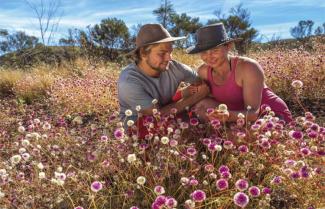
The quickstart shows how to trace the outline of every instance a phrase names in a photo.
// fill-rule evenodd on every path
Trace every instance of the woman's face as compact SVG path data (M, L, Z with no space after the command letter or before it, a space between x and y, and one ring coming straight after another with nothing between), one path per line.
M212 66L217 66L221 65L224 61L228 59L228 57L227 59L229 49L228 45L222 45L211 49L204 51L200 53L201 59L208 65L214 67Z

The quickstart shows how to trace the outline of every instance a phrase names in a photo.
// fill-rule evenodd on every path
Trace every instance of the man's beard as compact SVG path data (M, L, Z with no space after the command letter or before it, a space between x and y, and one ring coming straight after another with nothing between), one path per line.
M166 71L168 69L169 63L168 61L165 68L160 68L159 66L157 67L152 65L150 61L146 60L148 61L146 61L148 66L149 66L155 71L160 73Z

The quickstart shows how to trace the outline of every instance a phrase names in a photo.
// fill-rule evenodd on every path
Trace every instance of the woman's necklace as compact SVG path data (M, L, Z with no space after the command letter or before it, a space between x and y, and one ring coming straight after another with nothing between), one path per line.
M229 60L228 64L229 62L229 65L230 71L226 72L228 73L222 74L220 73L216 70L212 71L217 75L217 79L218 77L223 83L227 78L229 73L232 69L231 66L231 60Z

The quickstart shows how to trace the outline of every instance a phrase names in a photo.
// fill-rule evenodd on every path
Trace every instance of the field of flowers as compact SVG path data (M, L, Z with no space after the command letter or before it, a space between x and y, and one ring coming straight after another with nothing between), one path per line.
M128 209L167 208L296 208L325 208L325 145L325 120L324 116L325 82L324 41L314 43L313 50L307 51L303 48L292 50L277 49L251 53L250 56L258 60L265 71L268 86L288 102L294 111L295 121L287 124L273 116L273 112L267 109L267 114L253 123L246 122L245 115L239 115L236 124L222 124L216 120L208 124L201 124L194 115L195 109L188 109L188 120L183 120L176 117L177 110L173 110L170 115L162 116L158 112L144 120L149 134L142 140L138 139L138 132L131 121L128 122L133 133L127 135L118 116L116 84L120 66L112 63L108 64L103 63L93 66L83 59L71 65L56 67L40 66L28 72L0 70L0 208L73 208L77 209L96 208ZM198 57L189 56L180 51L175 51L174 58L195 67L200 63ZM157 126L152 125L155 120Z

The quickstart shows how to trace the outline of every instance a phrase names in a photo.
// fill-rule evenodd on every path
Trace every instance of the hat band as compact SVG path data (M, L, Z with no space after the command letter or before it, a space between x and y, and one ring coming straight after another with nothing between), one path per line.
M203 43L198 43L197 46L199 48L203 48L208 47L214 45L219 45L225 43L230 40L233 40L229 38L226 38L226 39L216 42L217 41L212 41L206 42L206 41Z

